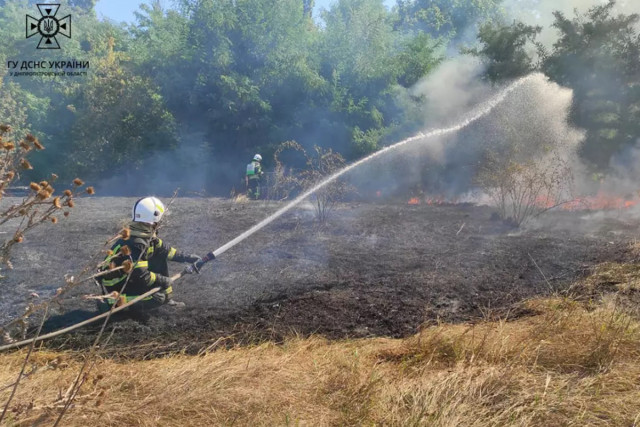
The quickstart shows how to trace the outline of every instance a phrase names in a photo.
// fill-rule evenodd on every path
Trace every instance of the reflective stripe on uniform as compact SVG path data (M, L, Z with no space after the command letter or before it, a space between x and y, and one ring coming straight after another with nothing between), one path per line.
M112 279L103 279L102 284L109 287L114 286L120 283L129 276L128 274L124 274L119 277ZM148 261L139 261L135 264L134 268L148 268ZM154 283L156 279L156 274L150 271L151 277L150 285Z
M172 247L169 252L167 258L168 260L172 260L174 257L177 251L176 249Z
M153 244L149 246L146 251L148 258L152 256L154 254L155 248L156 245L153 245ZM161 247L163 243L162 239L158 239L157 247Z
M127 277L124 275L117 278L107 280L103 279L102 282L103 285L109 287L114 286L118 284Z
M122 294L119 296L124 296L127 303L134 299L138 297L140 295L130 295ZM115 304L116 300L112 298L107 298L107 302L111 305ZM143 297L142 301L152 300L153 296L149 296L144 298Z
M154 284L156 280L156 274L154 272L150 272L150 279L148 285L149 283L149 287L150 286Z

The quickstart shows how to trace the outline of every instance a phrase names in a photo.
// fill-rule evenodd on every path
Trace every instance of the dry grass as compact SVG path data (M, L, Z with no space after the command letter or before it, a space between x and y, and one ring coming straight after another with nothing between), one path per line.
M597 289L609 286L615 286L616 289L621 291L640 290L640 265L634 264L605 263L598 266L590 277L585 281L585 285L589 288L593 289Z
M250 202L249 201L249 199L247 195L245 194L239 194L234 197L233 198L233 202L236 203L242 204Z
M332 342L316 337L305 339L293 338L281 346L268 343L259 346L217 350L201 356L176 355L161 360L121 362L101 359L64 421L66 425L149 425L433 425L438 426L483 425L637 425L640 419L640 322L624 313L611 297L600 303L587 305L559 298L530 301L527 308L538 314L512 321L486 322L476 325L444 325L428 328L407 340L373 339ZM57 406L82 362L77 355L40 352L31 357L36 371L23 380L12 406L12 416L7 425L30 425L36 420L52 422ZM24 352L0 355L0 388L14 381L23 359ZM0 399L6 400L10 390L0 390Z

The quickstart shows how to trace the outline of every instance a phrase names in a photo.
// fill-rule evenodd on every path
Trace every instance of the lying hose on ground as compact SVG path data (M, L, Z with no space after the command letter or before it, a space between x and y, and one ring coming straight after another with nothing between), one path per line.
M60 330L43 335L40 335L35 338L28 339L21 341L5 345L0 347L0 351L16 348L33 342L55 337L71 331L104 318L111 314L115 313L131 306L141 300L155 293L161 289L160 287L156 287L146 293L139 296L125 304L114 308L111 312L108 311L99 315L76 324Z

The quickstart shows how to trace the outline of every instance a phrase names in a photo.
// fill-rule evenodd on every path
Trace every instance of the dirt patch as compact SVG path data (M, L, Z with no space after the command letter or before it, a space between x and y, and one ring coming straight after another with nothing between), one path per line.
M188 276L175 286L175 299L186 303L186 308L163 307L146 320L119 316L113 324L118 328L109 346L116 353L142 356L183 349L194 352L213 343L277 339L290 334L321 334L331 338L381 336L401 337L415 333L422 324L440 321L469 321L513 310L521 300L563 289L599 262L629 260L628 243L637 237L638 220L616 212L598 216L566 212L553 213L523 232L491 219L491 208L466 205L439 206L353 203L341 205L324 228L315 225L310 205L299 207L211 262L199 276ZM125 221L134 198L97 198L83 201L66 224L37 231L14 254L15 267L3 282L2 323L22 310L29 293L36 290L43 298L55 292L64 273L78 270ZM234 203L223 199L177 199L160 235L176 247L201 254L216 249L283 205L269 202ZM69 295L62 308L44 327L50 331L94 315L93 305L81 300L80 295L98 291L90 284ZM47 343L54 347L83 348L94 341L96 327L87 328Z

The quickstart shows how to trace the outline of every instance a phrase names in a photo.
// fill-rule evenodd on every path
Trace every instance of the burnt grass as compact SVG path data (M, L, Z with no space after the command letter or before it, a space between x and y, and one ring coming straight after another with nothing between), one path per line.
M583 212L552 212L520 230L494 219L492 207L467 205L427 206L390 203L352 203L339 205L324 226L317 225L311 205L297 207L206 265L200 275L187 276L174 285L174 299L185 303L186 307L163 307L144 316L127 313L114 316L105 336L115 329L105 352L126 357L149 357L182 350L193 353L220 345L255 343L265 340L279 341L288 336L318 334L331 339L380 336L403 337L416 333L422 325L440 322L470 322L497 316L512 318L529 314L518 304L528 298L562 292L599 262L632 260L627 245L636 238L639 222L628 211L590 214ZM33 231L13 254L14 269L3 273L2 324L23 310L32 292L39 293L35 300L50 297L63 282L64 273L77 274L83 267L95 264L106 240L125 223L135 198L95 198L80 200L71 217L56 225L47 225ZM221 199L177 198L159 235L172 245L191 253L203 254L217 248L281 207L281 203L263 201L242 203ZM46 333L96 315L94 302L82 300L82 295L99 292L91 282L70 292L43 327ZM93 344L101 321L45 343L53 349L84 349ZM172 274L181 270L182 265L172 263Z

